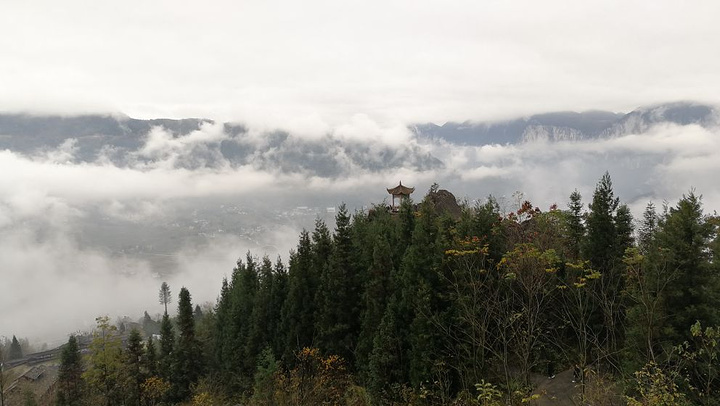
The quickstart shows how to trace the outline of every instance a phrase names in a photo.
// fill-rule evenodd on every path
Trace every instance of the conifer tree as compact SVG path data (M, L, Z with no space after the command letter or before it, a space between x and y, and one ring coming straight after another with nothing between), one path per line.
M265 348L269 345L270 337L270 331L274 329L275 320L271 318L272 294L274 281L273 266L268 257L264 257L261 264L258 278L259 284L250 320L251 326L248 340L246 344L246 352L253 355L254 359Z
M202 363L200 345L195 336L195 323L193 315L193 310L190 293L184 286L180 291L178 305L178 314L177 321L179 333L177 344L173 359L174 368L171 380L173 397L177 401L181 401L186 399L190 396L191 387L199 378L202 371Z
M284 331L282 328L282 313L283 305L288 294L288 274L284 265L278 255L273 272L273 283L271 293L271 303L268 317L271 323L268 327L268 335L273 354L282 354L286 343Z
M162 317L160 333L161 334L160 343L159 370L159 376L168 382L169 382L173 374L173 361L175 346L175 335L173 326L168 314L166 313Z
M413 202L409 197L402 200L397 216L399 220L396 222L397 232L396 231L397 240L394 246L394 258L403 258L406 250L412 242L412 237L415 227L415 211Z
M367 384L370 392L376 404L383 404L382 399L387 391L395 384L407 383L407 363L405 359L405 354L407 350L406 335L407 330L403 329L396 318L401 313L397 307L398 301L398 296L394 296L389 303L373 339L373 347L369 357Z
M234 393L249 389L252 384L252 376L255 366L255 359L257 355L249 344L253 327L252 319L258 288L258 283L257 265L252 255L248 252L245 263L238 261L229 284L224 284L217 310L216 330L218 335L215 350L221 381L228 393Z
M223 278L219 297L215 309L215 313L216 321L214 327L212 349L213 347L212 359L209 363L210 368L220 373L223 380L227 361L224 357L226 351L226 347L230 341L230 308L231 304L229 284L227 278Z
M138 330L132 329L128 337L127 346L125 352L125 366L127 377L127 382L125 394L126 404L140 406L142 393L141 386L146 378L146 373L143 367L145 350L143 349L142 339Z
M604 358L614 370L618 370L617 354L622 336L625 310L622 293L623 289L622 271L624 267L622 260L625 248L631 244L630 235L632 231L631 223L632 219L625 205L619 211L619 198L614 196L610 175L607 171L597 184L587 218L587 234L584 247L584 256L590 263L593 270L600 272L601 278L594 291L595 301L600 312L595 315L594 322L601 330L599 335L603 342L602 349L604 353Z
M62 349L60 365L58 374L56 404L58 406L79 406L84 403L82 374L83 372L82 360L76 337L71 335L67 343Z
M315 228L312 234L312 245L311 249L312 255L312 274L318 278L318 281L325 269L329 264L333 249L333 242L332 237L328 228L324 221L320 219L316 219Z
M610 175L607 171L599 181L594 192L592 202L589 206L590 211L587 216L587 236L584 247L584 255L590 262L594 269L603 273L609 271L612 267L614 262L617 257L617 251L616 247L617 239L614 217L619 204L619 199L614 196Z
M13 335L12 339L8 356L8 360L14 360L19 359L23 357L23 352L20 344L15 335Z
M658 218L654 204L649 201L643 213L643 217L639 230L638 228L637 239L638 247L641 254L648 254L654 238L654 236L657 230Z
M580 193L576 189L570 196L570 203L568 204L567 223L567 241L570 258L575 260L579 259L583 240L585 236L585 227L583 221L583 217L581 197Z
M379 234L374 245L373 262L368 272L368 276L363 296L364 310L361 329L356 354L358 369L364 373L366 380L368 371L370 354L373 349L374 339L386 310L388 302L393 291L393 263L389 244L384 235Z
M669 311L667 318L667 337L676 345L686 339L690 340L688 327L699 321L704 325L719 325L717 308L718 304L718 274L713 267L714 260L710 244L717 232L716 228L703 212L701 198L691 191L688 195L684 195L675 207L670 208L666 216L661 222L656 236L658 245L667 251L669 258L669 269L677 271L677 276L669 286L665 306Z
M285 335L285 342L282 359L287 365L292 366L294 361L294 354L302 348L313 346L315 335L315 325L316 305L315 298L317 293L318 279L313 268L312 247L308 233L304 230L300 236L297 251L291 252L288 276L288 294L282 309L282 324Z
M408 360L409 378L413 387L419 387L420 383L431 377L433 367L439 355L438 345L442 340L438 330L431 328L432 313L439 310L437 291L432 291L431 287L441 286L438 271L441 249L437 246L438 234L437 214L430 199L425 199L421 205L411 244L407 249L403 258L398 283L400 291L398 306L399 313L395 317L401 327L407 328L406 356Z
M167 307L168 303L170 303L172 299L172 296L169 285L166 282L162 282L158 295L160 304L164 305L164 311L166 315L167 313Z
M145 352L146 354L144 360L144 367L147 372L148 377L158 376L158 358L157 351L154 340L152 335L150 335L147 340Z
M351 236L350 222L351 218L344 203L339 208L336 218L336 229L333 237L332 252L329 263L322 275L319 291L320 302L319 315L317 322L319 341L319 345L326 353L340 356L352 364L359 331L359 298L360 287L358 286L359 276L355 269Z

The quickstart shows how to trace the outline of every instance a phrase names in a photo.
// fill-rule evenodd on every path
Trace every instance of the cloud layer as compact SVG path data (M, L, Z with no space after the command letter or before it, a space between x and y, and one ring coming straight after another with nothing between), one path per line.
M696 1L690 6L671 1L639 2L593 0L577 3L559 0L496 2L422 0L409 5L403 1L356 1L337 3L314 0L299 3L271 1L217 1L195 5L161 1L147 2L128 0L120 7L111 2L95 3L82 0L25 2L9 0L0 16L0 46L3 50L3 63L0 67L0 110L122 111L136 117L209 117L221 120L243 120L255 127L284 127L296 133L308 128L338 127L360 112L384 123L498 118L540 111L604 108L622 112L646 103L687 98L718 102L720 56L714 51L720 28L713 17L720 14L720 4L711 0Z
M343 126L323 130L323 135L284 135L281 143L251 129L237 140L210 124L183 136L171 135L159 127L146 134L137 150L129 151L119 164L101 153L93 162L77 159L78 141L70 140L36 154L0 151L0 172L13 175L0 178L0 267L3 271L0 298L2 336L21 335L58 344L69 331L88 328L98 314L140 316L143 310L159 313L155 290L164 279L176 289L187 285L197 302L215 301L222 277L231 273L235 260L251 250L257 255L288 255L301 228L311 226L317 215L332 219L324 210L345 201L354 209L383 201L387 196L384 189L399 181L416 187L418 200L434 181L470 202L494 194L511 211L514 191L520 191L536 205L544 209L556 202L561 208L576 187L588 203L595 184L605 170L611 171L617 195L639 215L648 201L672 203L693 187L703 196L707 211L720 208L720 190L713 176L720 171L720 129L695 125L657 124L642 133L579 141L535 141L509 145L464 146L436 140L418 139L408 131L360 117ZM313 153L339 165L339 171L330 177L308 169L296 171L272 164L273 156L285 158L296 148L303 148L300 159L312 159ZM244 164L233 163L218 153L217 145L225 140L251 146ZM441 165L420 166L404 165L402 157L413 156L408 150L434 157ZM401 161L389 166L371 164L378 156L395 157ZM361 134L371 134L370 141L363 141Z

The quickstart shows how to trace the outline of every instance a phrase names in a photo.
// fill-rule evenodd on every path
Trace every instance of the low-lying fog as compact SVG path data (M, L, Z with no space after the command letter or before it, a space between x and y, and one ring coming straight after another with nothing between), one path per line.
M330 131L335 139L368 144L367 159L381 159L379 151L412 149L415 153L428 154L442 162L429 168L401 164L379 169L359 166L342 148L329 151L339 170L327 177L310 171L274 167L267 155L279 153L271 147L240 166L218 160L204 146L228 137L215 125L204 125L200 131L176 138L156 128L144 141L144 146L121 164L101 155L91 163L76 159L73 141L35 155L0 150L0 228L0 337L15 335L54 346L62 343L72 331L91 329L97 315L140 317L146 309L152 316L162 312L156 295L161 282L168 281L175 296L183 285L190 290L194 303L215 302L223 276L229 276L236 260L249 250L255 255L287 258L302 227L311 227L318 216L332 223L333 208L345 201L353 212L388 198L385 188L395 186L398 181L417 188L413 198L419 201L433 182L471 202L494 194L510 210L514 208L513 193L517 191L545 211L553 202L564 208L571 192L577 188L587 204L597 181L607 169L611 174L616 193L638 216L649 201L673 203L692 188L702 195L706 212L720 208L720 131L716 128L662 124L643 133L585 141L535 142L508 145L464 146L419 139L403 127L385 127L364 121L359 125L352 123ZM303 134L290 136L323 140L324 134Z

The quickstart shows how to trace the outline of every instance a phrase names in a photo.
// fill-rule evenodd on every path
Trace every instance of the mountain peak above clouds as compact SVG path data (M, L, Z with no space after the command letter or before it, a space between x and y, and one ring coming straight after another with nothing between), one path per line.
M652 126L664 123L680 125L699 125L706 128L720 125L720 115L718 107L708 104L686 101L681 101L640 107L628 113L616 113L604 111L571 112L573 111L544 113L509 120L480 122L466 121L462 123L449 122L440 126L433 124L417 124L409 127L419 137L445 141L455 144L468 145L513 144L531 141L560 141L590 139L645 132Z

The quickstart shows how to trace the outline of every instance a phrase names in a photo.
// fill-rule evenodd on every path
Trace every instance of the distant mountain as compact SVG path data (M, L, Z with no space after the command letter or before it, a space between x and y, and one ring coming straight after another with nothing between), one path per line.
M226 123L221 127L222 136L176 143L167 141L177 140L202 129L203 125L214 125L213 120L194 118L178 120L164 119L140 120L125 116L109 115L48 116L0 113L0 148L31 156L46 153L65 145L69 141L73 161L84 162L108 161L118 166L149 164L161 160L171 160L174 167L190 168L252 165L259 169L292 173L304 173L324 177L338 176L360 169L374 172L394 168L406 168L424 170L443 167L443 163L416 145L392 146L345 140L329 135L319 139L305 139L282 131L268 132L262 138L250 137L246 128L241 125ZM171 140L157 140L160 146L150 151L145 150L151 130L159 127L172 136Z
M142 145L144 136L154 127L160 126L177 135L185 135L200 128L203 123L212 123L212 120L190 118L181 120L163 119L141 120L122 116L100 115L58 116L47 116L20 114L0 114L0 148L25 153L31 153L38 150L58 147L68 139L78 139L79 155L81 160L92 161L103 147L115 147L127 149L136 149Z
M676 102L639 108L625 115L610 127L603 132L602 136L618 136L635 133L643 133L649 129L654 125L665 123L670 123L680 125L699 125L707 128L720 125L720 110L714 106L688 102Z
M111 163L121 167L142 165L151 167L156 163L189 169L247 165L270 172L299 173L324 177L338 177L358 171L379 172L395 168L404 168L419 171L442 168L445 164L430 153L433 149L413 142L398 146L379 142L346 139L329 134L319 138L303 138L284 131L267 132L261 136L251 135L243 125L227 123L220 125L211 120L202 118L141 120L119 115L50 116L0 113L0 149L6 149L28 156L52 156L63 161ZM474 122L414 125L409 127L420 140L440 140L459 145L513 144L541 140L554 141L605 138L646 131L655 125L666 123L711 127L720 125L720 115L716 107L692 102L678 102L640 108L626 114L601 111L548 113L499 122ZM165 131L159 135L151 132L155 127ZM208 132L197 136L188 136L198 131ZM62 154L54 154L60 148Z
M440 126L433 124L420 124L409 127L416 135L423 138L443 140L454 144L467 145L512 144L537 140L559 141L564 140L575 140L617 136L633 133L642 133L654 125L665 123L684 125L696 124L707 127L720 125L720 116L717 107L691 102L676 102L640 108L626 114L602 111L576 112L561 112L541 114L511 120L495 122L474 122L468 121L461 123L449 122Z

